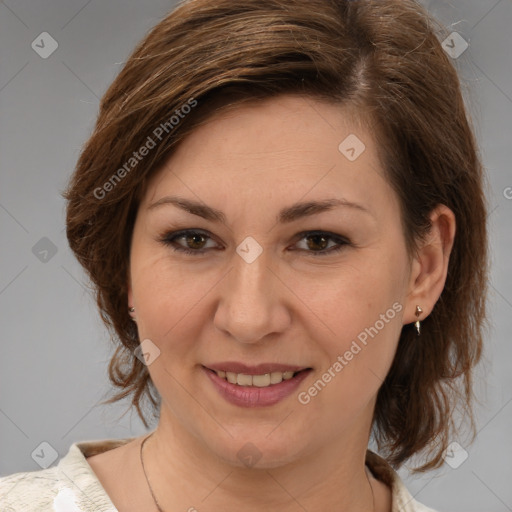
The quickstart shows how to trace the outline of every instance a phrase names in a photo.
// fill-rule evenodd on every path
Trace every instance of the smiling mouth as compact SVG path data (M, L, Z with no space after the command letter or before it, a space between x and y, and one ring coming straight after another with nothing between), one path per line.
M289 380L302 373L311 370L311 368L307 368L297 371L284 371L286 372L277 371L256 375L251 375L240 373L230 372L219 370L214 370L207 368L211 372L215 373L218 377L223 379L230 383L245 387L256 387L260 388L271 387L284 381Z

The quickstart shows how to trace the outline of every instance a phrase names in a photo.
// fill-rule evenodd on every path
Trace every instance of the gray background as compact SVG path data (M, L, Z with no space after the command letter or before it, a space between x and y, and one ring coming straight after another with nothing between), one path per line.
M0 3L0 206L1 240L0 311L3 352L0 359L0 475L40 469L33 452L51 456L53 449L39 443L48 442L60 458L74 441L137 436L146 432L135 413L123 414L127 404L98 407L109 387L106 371L112 347L86 286L84 274L68 248L64 230L64 202L60 195L77 160L80 148L92 130L100 98L137 42L175 5L173 1L95 0L6 0ZM405 467L399 472L415 499L441 511L512 511L512 346L510 339L512 305L511 252L512 176L509 169L512 126L512 0L423 0L428 9L452 30L469 42L469 49L454 61L467 87L466 100L470 107L488 174L492 254L491 295L489 304L492 329L486 341L487 362L481 365L476 388L482 404L477 410L478 435L474 445L464 446L469 456L456 470L445 463L441 469L413 478ZM30 45L43 32L48 32L59 44L55 52L44 60Z

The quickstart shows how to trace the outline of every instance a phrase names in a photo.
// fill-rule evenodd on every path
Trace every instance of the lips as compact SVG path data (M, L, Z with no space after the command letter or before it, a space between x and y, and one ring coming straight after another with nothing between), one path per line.
M254 366L250 366L240 363L221 363L221 365L216 364L211 366L217 368L230 368L252 373L244 373L226 372L202 366L204 374L219 394L227 401L234 405L241 407L265 407L274 405L292 395L312 371L312 369L296 366L267 363ZM263 372L268 369L273 370L264 374L254 372ZM236 375L236 383L232 380ZM277 368L285 370L274 370ZM268 382L269 374L271 380ZM275 379L275 383L271 382Z

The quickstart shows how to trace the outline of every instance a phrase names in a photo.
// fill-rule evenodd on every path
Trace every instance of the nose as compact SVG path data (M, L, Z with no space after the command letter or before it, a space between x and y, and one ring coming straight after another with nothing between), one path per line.
M233 259L233 266L224 279L219 284L219 300L214 319L215 327L239 342L247 344L259 342L264 339L277 336L285 331L289 325L291 318L286 302L287 289L278 277L277 272L268 267L268 259L264 256L265 251L254 261L249 264L236 253Z

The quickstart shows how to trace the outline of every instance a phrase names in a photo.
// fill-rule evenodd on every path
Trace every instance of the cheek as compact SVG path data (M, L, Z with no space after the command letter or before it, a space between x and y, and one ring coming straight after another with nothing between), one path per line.
M198 321L194 323L194 317L199 310L199 304L213 284L213 278L196 279L193 272L183 270L183 265L169 263L170 259L164 255L141 250L132 257L132 289L137 301L138 325L140 338L148 338L158 345L167 348L171 345L178 347L182 347L180 331L186 326L188 330L193 329L194 325L200 325Z
M405 264L401 254L386 253L381 250L367 251L364 258L354 258L349 265L340 266L339 271L331 273L331 279L321 279L315 287L307 286L305 281L297 291L297 296L306 297L305 303L315 315L311 317L309 336L324 353L322 372L329 372L323 380L329 381L330 390L336 389L336 397L332 395L333 400L350 400L350 396L358 396L375 393L385 377L392 363L402 326L404 291L403 279ZM321 331L314 331L313 323L320 327Z
M323 353L322 365L317 372L316 379L300 390L299 402L311 408L311 414L325 415L327 423L341 427L348 424L362 412L374 398L385 379L393 360L402 326L401 322L403 307L393 286L380 288L379 293L375 287L358 286L353 288L346 287L344 292L331 293L329 301L324 299L323 303L318 299L314 310L323 311L322 319L329 327L329 336L312 338Z
M394 303L403 301L404 292L404 263L399 254L386 256L382 251L374 250L353 257L324 273L304 279L295 279L294 291L312 311L332 343L334 349L342 348L346 342L356 338L361 332L378 322L377 329L382 330L381 314L385 316L383 320L386 326L397 323L398 306L393 307Z
M137 300L137 324L140 340L151 340L148 346L156 356L148 367L151 378L166 404L176 415L180 415L180 404L186 404L190 398L182 384L190 378L190 369L196 365L198 345L194 341L202 338L201 331L205 324L205 312L202 300L215 283L213 277L206 276L202 279L194 278L194 273L185 272L176 265L170 267L168 259L163 257L148 256L140 266L137 259L133 259L133 293Z

